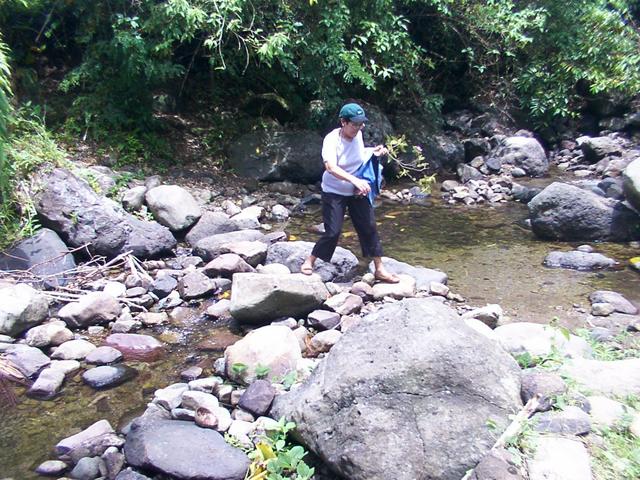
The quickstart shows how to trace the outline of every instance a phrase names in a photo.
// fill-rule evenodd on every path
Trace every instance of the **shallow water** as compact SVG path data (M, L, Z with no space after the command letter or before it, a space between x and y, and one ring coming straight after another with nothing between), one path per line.
M411 264L442 270L448 274L450 287L474 307L497 302L514 321L548 322L556 316L562 324L572 327L582 326L588 314L579 312L577 305L589 309L588 294L597 289L615 289L640 306L640 274L627 267L628 259L640 253L626 244L590 243L596 250L619 261L621 268L594 273L545 268L542 263L547 253L553 250L567 250L579 244L538 241L522 224L527 214L526 206L517 203L472 207L442 205L437 202L430 206L407 206L388 202L377 208L377 217L386 255ZM152 364L132 363L139 373L135 379L114 389L97 392L83 385L79 375L67 382L61 396L53 401L37 401L21 396L19 406L0 409L0 476L18 479L39 478L32 471L42 461L54 458L53 447L58 441L104 417L116 428L141 411L157 389L179 381L179 372L195 364L209 369L227 344L233 343L238 337L225 326L220 326L202 318L200 308L184 314L186 319L150 332L171 343L169 356ZM302 240L314 241L318 235L308 232L309 226L321 222L319 211L289 221L287 231ZM352 228L347 221L342 245L358 253L359 247Z

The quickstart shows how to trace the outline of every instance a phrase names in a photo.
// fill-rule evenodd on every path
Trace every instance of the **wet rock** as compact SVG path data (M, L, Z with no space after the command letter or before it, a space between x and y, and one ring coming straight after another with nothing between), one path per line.
M547 187L528 204L533 233L542 238L571 241L596 240L625 241L635 238L640 225L640 217L621 203L568 184L555 182Z
M446 274L437 270L420 267L415 267L406 263L387 257L382 257L383 262L387 270L392 273L400 275L401 274L412 276L416 281L416 290L428 291L431 282L438 282L446 285L448 282L448 278ZM369 271L374 273L375 269L373 262L372 261L369 265Z
M363 301L361 297L347 292L342 292L330 297L324 302L324 306L328 309L340 315L349 315L359 312L363 305Z
M151 336L137 334L115 333L108 336L105 340L105 344L114 348L122 352L126 360L131 360L152 361L160 357L164 350L163 344Z
M372 288L373 297L376 301L382 299L385 297L389 297L399 299L416 296L416 281L414 277L404 274L399 274L400 281L397 283L383 283L383 282L375 284Z
M220 318L225 318L230 317L230 309L231 301L228 299L222 299L207 308L206 313L207 315L217 319Z
M221 254L229 253L238 255L247 263L253 267L257 266L265 261L267 254L268 245L263 241L240 241L233 243L227 244L220 248Z
M35 470L39 475L51 477L58 477L64 474L68 469L67 463L57 460L48 460L39 465Z
M591 422L588 414L583 411L579 408L574 406L569 406L561 411L546 412L535 415L532 419L534 423L534 429L539 432L546 433L553 433L567 435L587 435L591 430Z
M161 389L156 390L154 394L154 398L152 402L164 408L165 410L170 411L180 406L182 401L182 395L188 391L188 385L184 383L177 383Z
M535 451L532 459L528 460L529 480L546 480L551 479L574 480L586 480L592 478L589 455L583 443L579 440L550 436L540 436L535 439Z
M119 473L115 479L116 480L151 480L150 478L135 471L130 468L127 468Z
M464 320L471 318L474 318L482 322L494 330L498 326L503 315L503 311L499 304L489 304L485 306L465 313L460 317Z
M141 312L136 318L136 320L140 321L143 325L148 326L162 325L170 322L169 315L165 312Z
M86 246L92 254L103 255L111 258L128 251L139 258L148 258L168 253L175 247L176 241L170 231L156 222L140 221L124 211L121 206L110 200L95 194L89 185L66 170L56 169L40 178L44 188L36 198L36 208L43 226L50 228L59 234L66 244L72 247Z
M504 349L514 355L528 353L535 361L536 357L543 358L551 353L552 349L556 349L561 355L572 358L583 358L592 356L591 348L585 340L572 334L567 339L560 330L544 325L526 322L519 322L497 327L494 332L498 341Z
M589 295L589 300L593 303L607 303L611 305L615 311L625 314L635 315L638 314L638 309L622 295L619 293L611 291L606 291L603 290L599 291L595 291Z
M575 358L572 361L562 365L559 374L568 376L594 394L623 398L628 395L640 395L640 359L630 359L610 361L604 361Z
M234 273L251 273L256 272L254 268L242 259L239 255L231 253L227 253L219 256L205 265L202 271L206 275L210 277L222 277L231 278Z
M183 230L193 225L200 217L202 213L198 204L190 193L183 188L176 185L162 185L148 190L145 195L145 199L149 209L159 223L167 227L173 232Z
M41 323L46 317L48 313L48 302L42 294L30 286L25 284L18 284L0 288L0 298L2 298L2 302L0 302L0 334L4 334L12 336L16 336L25 330Z
M271 212L271 217L274 221L279 222L283 222L287 220L290 216L290 212L287 208L279 204L277 204L272 207Z
M109 422L106 420L101 420L96 422L77 434L68 437L58 442L55 447L56 453L60 456L68 454L72 451L77 449L83 445L97 440L106 435L115 433Z
M45 368L40 374L37 379L28 391L29 396L41 399L51 399L59 392L62 387L65 377L65 373L60 370L52 368Z
M300 274L290 275L271 275L247 273L239 273L233 275L230 311L233 317L240 322L255 324L264 323L285 316L300 317L305 315L322 305L328 296L328 291L318 276L314 275L310 276Z
M318 146L322 144L322 139L316 132L308 131L263 131L248 133L242 136L230 146L229 164L239 175L263 181L280 181L284 180L300 183L313 183L319 180L323 172L323 164L317 161Z
M445 192L450 192L456 190L454 189L460 186L460 185L458 181L454 180L447 180L443 181L441 186L441 190Z
M107 346L101 346L92 351L86 356L85 361L90 364L105 365L115 363L121 361L123 357L122 353L118 350L114 348Z
M489 451L495 440L486 427L486 418L492 418L501 428L510 423L509 414L520 407L519 367L507 353L495 348L495 344L465 327L452 309L430 299L410 299L385 306L348 331L318 366L305 383L293 391L277 397L272 408L274 419L283 416L296 422L299 438L341 475L352 480L378 477L381 472L392 472L395 480L413 480L417 478L460 478ZM457 384L455 391L441 386ZM380 445L385 445L385 454L380 456ZM465 418L460 422L451 422L450 418ZM423 348L426 337L430 348ZM366 440L377 438L374 444Z
M241 396L238 404L240 408L257 416L262 416L268 413L276 393L275 389L269 381L263 380L257 380L252 382Z
M34 327L28 330L25 337L26 338L26 342L29 346L41 348L51 346L57 346L74 338L72 331L66 328L65 322L61 321L50 321L48 323Z
M71 477L75 479L82 480L94 480L100 477L100 471L102 462L100 458L96 457L85 457L80 459L70 473Z
M114 365L110 366L100 366L90 369L83 373L82 378L86 384L95 389L108 389L120 385L133 378L137 375L137 371L130 367L123 365Z
M203 429L190 422L178 421L152 420L141 417L133 422L124 450L127 463L133 466L187 480L194 480L206 478L232 480L244 480L250 461L242 451L227 444L219 433L208 429Z
M101 457L104 463L106 474L107 479L115 479L117 475L121 472L125 462L124 454L114 447L109 447Z
M8 346L4 353L4 357L10 362L27 378L31 378L38 374L41 370L49 365L51 361L40 349L20 344L13 344Z
M341 314L332 311L322 310L315 310L308 315L307 320L307 324L312 328L319 330L328 330L337 327L340 322Z
M548 254L544 261L545 265L552 268L565 268L579 270L592 270L596 269L609 268L616 265L616 261L601 254L597 253L589 253L578 251L571 251L567 252L557 251L553 251Z
M195 380L201 376L203 372L203 368L195 366L186 369L180 372L180 378L185 381L188 382Z
M171 276L165 275L158 278L156 278L151 286L151 292L159 298L164 298L168 296L173 290L177 288L178 284L177 280Z
M523 203L529 203L537 194L541 192L541 189L536 187L526 187L516 183L514 183L511 190L511 193L514 199Z
M35 275L45 280L36 283L47 288L66 285L73 275L68 273L76 267L75 261L67 246L54 231L44 227L32 237L22 241L5 253L0 253L0 270L28 270Z
M294 334L289 328L281 326L265 326L252 331L243 338L225 350L225 356L226 374L228 378L242 384L248 385L257 379L256 367L261 367L269 369L266 378L270 380L281 379L288 373L295 370L299 361L302 357L298 340ZM246 369L237 369L233 367L238 364L245 365Z
M107 293L101 292L93 292L80 297L77 302L69 303L62 307L58 313L58 317L62 320L69 326L73 328L83 328L91 325L108 323L117 319L123 309L117 299Z
M217 288L216 284L209 279L203 272L193 272L185 275L178 281L178 290L182 298L186 300L194 299L204 297L213 293Z
M539 396L539 405L536 410L540 412L551 409L556 397L563 394L567 391L567 386L563 379L559 375L547 372L525 370L521 377L521 395L523 403L527 402L535 396Z
M194 253L202 258L206 261L209 261L224 253L228 253L229 246L239 242L250 241L258 241L264 239L264 234L256 230L241 230L213 235L203 238L196 243L194 247Z
M215 235L240 230L240 226L234 221L230 219L228 215L218 212L205 211L197 222L189 231L186 235L185 239L189 245L193 246L199 241L204 238Z
M357 258L350 251L338 246L329 264L319 259L318 259L315 265L314 272L325 282L333 281L337 282L350 280L355 274L357 268L358 262ZM293 242L279 242L269 246L266 260L266 264L277 263L282 264L288 267L290 271L295 273L300 272L300 268L305 259L309 256L314 245L312 242L295 241Z
M324 353L329 351L340 339L343 335L341 331L335 330L327 330L318 333L312 337L309 346L311 350L315 353Z
M82 360L90 353L96 349L96 346L86 340L78 339L66 342L56 348L54 352L51 356L52 359L65 360Z

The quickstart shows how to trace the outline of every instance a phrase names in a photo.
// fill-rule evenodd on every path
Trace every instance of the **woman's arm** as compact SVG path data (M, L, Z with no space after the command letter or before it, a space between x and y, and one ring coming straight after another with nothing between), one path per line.
M368 181L356 177L350 174L337 165L337 158L328 157L330 158L325 158L324 163L326 171L338 179L347 181L354 185L359 195L367 195L370 191L370 185Z

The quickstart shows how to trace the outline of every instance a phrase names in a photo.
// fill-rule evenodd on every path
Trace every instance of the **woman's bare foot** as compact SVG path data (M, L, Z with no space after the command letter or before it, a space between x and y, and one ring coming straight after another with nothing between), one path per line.
M388 283L399 283L400 279L397 275L389 272L385 268L381 268L376 271L374 275L375 279L381 282Z
M314 262L309 258L307 258L300 268L300 272L306 275L310 275L313 273L314 267Z

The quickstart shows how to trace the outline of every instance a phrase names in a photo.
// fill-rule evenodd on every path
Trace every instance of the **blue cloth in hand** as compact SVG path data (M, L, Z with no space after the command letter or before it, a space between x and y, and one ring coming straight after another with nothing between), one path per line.
M367 196L371 205L374 206L374 200L380 193L382 186L382 167L380 164L379 157L375 155L372 155L369 160L362 164L355 173L356 177L363 179L369 182L370 186L370 191Z

